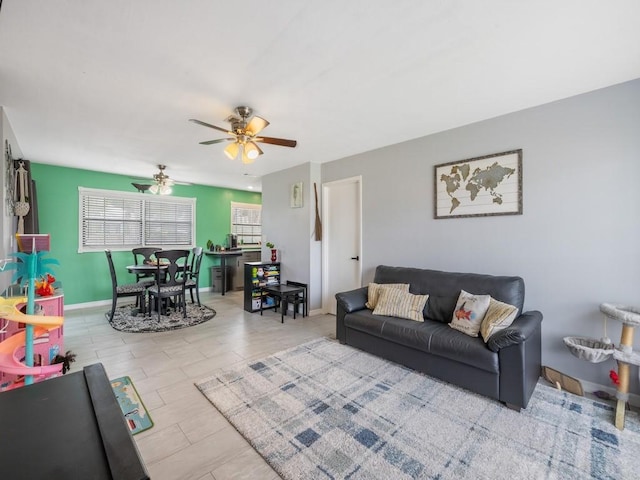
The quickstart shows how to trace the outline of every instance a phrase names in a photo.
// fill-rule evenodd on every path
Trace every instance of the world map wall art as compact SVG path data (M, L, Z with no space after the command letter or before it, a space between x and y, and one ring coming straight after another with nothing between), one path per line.
M434 219L482 216L509 215L517 215L522 214L522 149L510 151L441 164L435 166L434 211Z

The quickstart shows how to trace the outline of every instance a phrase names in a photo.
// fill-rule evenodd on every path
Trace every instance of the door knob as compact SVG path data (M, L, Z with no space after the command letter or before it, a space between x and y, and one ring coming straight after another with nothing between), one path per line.
M359 261L359 256L354 256L356 257L351 257L352 261L353 260Z

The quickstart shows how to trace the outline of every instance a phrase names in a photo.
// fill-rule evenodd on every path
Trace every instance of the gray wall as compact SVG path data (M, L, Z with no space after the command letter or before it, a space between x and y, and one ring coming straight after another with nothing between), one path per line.
M322 164L322 181L326 182L361 174L363 178L363 285L371 281L376 264L412 266L446 270L523 276L526 286L525 308L543 311L543 363L579 378L609 386L608 371L616 366L613 360L600 364L591 364L573 357L561 341L564 336L582 335L599 338L603 335L603 318L598 307L603 301L640 306L640 79L631 82L328 163ZM519 216L433 220L434 165L518 148L523 148L523 178L524 214ZM617 343L620 338L621 325L609 320L607 334ZM639 393L635 366L632 375L632 392ZM635 348L640 348L640 338L635 339Z
M321 309L321 243L315 240L314 231L315 209L313 186L314 181L318 184L318 191L320 195L320 165L308 163L263 177L262 182L263 193L262 197L263 243L262 259L266 261L270 260L270 251L264 244L271 241L279 251L279 258L282 262L281 269L281 277L284 281L289 280L305 283L309 286L309 310ZM303 182L303 208L290 208L290 191L291 185L298 182Z

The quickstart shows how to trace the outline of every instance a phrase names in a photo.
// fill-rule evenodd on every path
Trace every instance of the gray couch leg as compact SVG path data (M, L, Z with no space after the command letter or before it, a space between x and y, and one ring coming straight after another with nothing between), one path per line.
M505 406L512 410L513 410L519 413L521 411L521 407L517 405L505 402L504 401Z

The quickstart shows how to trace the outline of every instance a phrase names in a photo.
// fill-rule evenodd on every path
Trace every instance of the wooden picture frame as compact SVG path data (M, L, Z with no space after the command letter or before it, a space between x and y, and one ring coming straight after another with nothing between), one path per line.
M505 215L519 215L523 213L522 190L522 148L434 166L434 219Z

